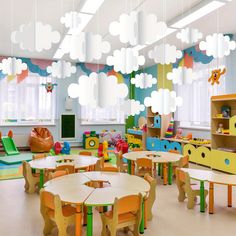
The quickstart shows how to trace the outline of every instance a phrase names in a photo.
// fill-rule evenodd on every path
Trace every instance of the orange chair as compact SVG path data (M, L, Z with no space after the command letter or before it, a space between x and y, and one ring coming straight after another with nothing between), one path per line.
M127 162L126 164L123 160L122 153L121 151L117 153L115 153L116 157L116 164L120 172L127 172L128 167Z
M188 199L187 208L189 209L193 209L195 204L195 200L196 196L200 196L200 189L199 185L193 184L191 184L189 175L188 173L183 171L178 168L176 170L176 184L178 188L179 192L178 200L179 202L183 202L186 198ZM208 193L208 191L206 190L204 190L204 195L206 200ZM207 207L207 204L205 199L205 207Z
M92 152L88 151L81 151L80 150L79 155L89 156L92 156Z
M59 195L53 195L52 193L48 192L41 188L40 193L40 210L42 215L44 219L44 223L45 223L43 231L44 235L50 234L52 229L54 226L53 222L55 223L58 229L58 235L61 236L67 236L67 227L71 224L75 224L75 219L76 209L70 205L69 204L65 205L63 205Z
M179 168L189 168L189 156L188 155L181 158L180 159L178 165Z
M147 173L152 176L153 176L153 163L151 159L147 158L138 158L136 161L137 169L136 173L138 176L145 177L143 176Z
M119 169L117 167L111 166L106 166L108 167L104 167L103 166L102 171L111 172L119 172Z
M106 236L107 234L107 229L109 229L110 233L111 236L115 236L116 234L117 229L121 228L125 228L130 226L134 226L133 233L134 236L138 236L139 234L139 227L141 220L141 213L142 195L140 194L138 195L131 195L118 199L116 198L114 203L113 210L106 212L101 214L102 224L103 225L102 230L102 236Z
M25 161L22 161L23 169L23 174L25 181L25 191L28 193L32 193L36 192L37 188L39 185L40 179L40 175L38 173L34 174L32 173L32 169L29 163Z
M49 175L48 180L49 180L62 176L70 174L69 173L68 169L64 170L59 170L54 172L50 172Z
M147 197L145 199L144 197L145 213L145 220L146 218L149 222L151 220L153 216L152 211L152 207L156 198L156 180L147 173L146 173L144 177L145 180L149 183L150 187L150 189Z
M42 153L38 154L33 154L32 156L32 160L40 159L45 158L48 156L46 153Z
M63 171L67 170L69 174L71 174L75 173L75 166L73 165L60 165L56 167L56 171L58 171L65 170Z

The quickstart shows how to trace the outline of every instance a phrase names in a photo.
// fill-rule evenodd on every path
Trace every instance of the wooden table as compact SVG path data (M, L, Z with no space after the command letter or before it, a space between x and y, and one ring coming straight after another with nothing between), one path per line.
M135 152L130 152L123 154L123 157L127 159L128 161L128 173L130 174L134 174L135 161L139 158L150 158L153 162L155 164L162 164L163 166L163 184L166 185L167 183L167 179L169 184L172 184L172 164L178 162L183 155L182 154L178 154L167 152L146 151L137 151ZM167 171L167 164L168 166L168 174Z
M143 179L137 176L130 175L125 173L103 172L94 172L92 171L90 172L77 173L59 177L49 181L45 183L45 190L59 195L62 201L76 204L77 208L76 219L76 236L81 236L82 212L82 206L83 204L87 206L87 236L93 236L93 221L92 206L106 206L113 205L116 197L118 198L132 194L142 193L143 196L147 196L146 195L150 189L149 183ZM109 182L111 186L103 188L95 189L87 186L84 184L90 181L104 181ZM144 204L142 204L142 220L140 226L140 232L143 233L144 231Z
M228 207L232 207L232 186L236 186L236 175L217 173L212 172L214 171L203 170L184 168L180 169L188 173L189 173L190 178L200 181L200 210L201 212L205 212L204 199L204 182L209 182L209 213L212 214L214 213L214 184L228 185Z
M95 165L98 159L97 157L93 156L73 155L66 155L62 156L49 156L45 158L36 159L29 162L31 168L40 170L40 188L42 188L44 184L44 170L47 169L51 170L55 170L57 166L64 164L66 163L62 163L62 162L66 162L67 163L65 164L70 164L75 166L75 169L84 168L86 168Z

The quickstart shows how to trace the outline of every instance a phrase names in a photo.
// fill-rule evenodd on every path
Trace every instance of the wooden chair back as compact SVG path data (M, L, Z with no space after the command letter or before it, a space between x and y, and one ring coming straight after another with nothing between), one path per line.
M49 180L54 179L61 176L68 175L69 173L70 172L66 169L67 170L59 170L54 172L50 172L49 175L49 179L48 177Z
M42 153L38 154L33 154L32 156L32 160L40 159L44 158L48 156L46 153Z
M136 161L136 163L139 169L141 167L148 168L152 168L152 160L148 158L138 158Z
M108 167L104 167L103 166L102 171L111 172L119 172L119 169L117 167L111 166L106 166Z
M183 157L179 160L179 164L178 167L181 168L189 168L189 156L188 155Z
M54 197L55 197L52 193L42 190L40 192L40 198L41 206L44 208L46 208L54 211L55 209Z
M101 163L100 159L98 159L95 165L95 171L101 171Z
M143 151L143 148L133 148L132 150L133 152L138 151Z
M75 173L75 166L73 165L60 165L56 167L56 171L58 171L65 170L63 171L67 170L69 174L71 174Z
M80 150L79 155L89 156L92 156L92 152L88 151L81 151Z

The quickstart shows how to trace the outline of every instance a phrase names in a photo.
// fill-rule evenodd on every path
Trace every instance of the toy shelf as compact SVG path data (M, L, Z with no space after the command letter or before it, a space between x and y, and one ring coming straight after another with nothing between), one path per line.
M231 118L227 117L212 117L212 119L223 120L229 120Z
M212 135L226 136L227 138L227 136L230 137L236 137L236 135L227 134L217 133L212 133Z

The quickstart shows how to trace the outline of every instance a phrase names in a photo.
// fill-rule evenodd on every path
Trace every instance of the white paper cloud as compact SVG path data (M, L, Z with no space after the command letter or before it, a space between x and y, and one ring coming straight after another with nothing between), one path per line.
M153 43L157 40L157 38L164 35L167 29L167 26L165 22L157 22L157 18L155 15L151 14L147 14L142 11L137 12L133 11L129 14L130 15L124 14L120 15L118 23L117 21L111 23L109 27L109 32L110 30L111 35L118 36L119 34L119 38L122 43L129 43L133 46L138 45L152 44Z
M124 112L125 116L130 116L130 115L132 116L139 115L141 111L144 111L145 110L145 106L138 101L136 101L133 99L129 99L125 101L124 102L121 106L121 110Z
M16 44L20 44L20 48L24 50L34 51L41 52L42 50L46 50L50 49L53 43L58 43L60 40L60 33L57 31L53 31L50 25L41 23L42 22L38 22L34 23L32 22L30 23L21 25L19 30L11 33L11 38L12 42Z
M144 100L144 105L147 107L151 107L152 112L154 113L158 112L161 115L166 115L172 113L170 112L175 112L177 107L182 105L182 98L180 97L176 97L176 92L174 91L170 91L167 89L159 89L158 91L154 91L151 93L151 97L146 97Z
M78 30L79 26L81 22L81 20L78 12L74 11L70 11L72 12L67 12L62 18L61 16L60 22L65 25L65 27L70 29L72 33L76 33Z
M182 41L184 43L190 44L198 42L198 40L202 38L203 36L201 32L197 29L187 27L187 28L182 29L181 31L176 34L176 37Z
M206 37L206 41L201 41L199 45L200 50L206 51L206 53L208 56L212 56L215 58L221 58L230 54L230 50L235 50L236 46L235 40L234 42L232 39L231 41L229 36L224 36L223 34L219 33L220 34L215 33L211 35L209 35Z
M177 85L188 84L192 84L193 82L194 81L198 79L197 73L193 72L194 71L190 68L184 67L173 68L172 72L167 73L167 78L168 80L172 80L173 84L179 84Z
M81 62L92 62L94 59L97 60L101 59L103 53L108 53L110 50L110 43L107 41L103 41L101 35L97 35L87 32L82 32L80 33L71 35L65 38L65 41L62 46L62 50L64 53L68 53L70 54L70 58L74 60L78 59Z
M76 72L76 67L71 65L71 63L69 62L63 61L59 61L57 62L53 62L52 65L47 67L47 72L51 74L53 78L54 77L59 78L64 78L72 76L70 75Z
M144 56L140 56L138 51L131 48L121 48L120 50L116 50L113 52L113 56L108 56L107 59L107 64L111 66L114 66L114 70L117 72L119 71L124 74L128 74L134 71L136 71L138 70L140 65L144 65L145 61L145 60Z
M135 87L143 89L150 88L152 87L152 85L157 83L157 79L155 78L150 74L144 73L139 74L135 75L135 78L131 78L131 84L135 84Z
M165 64L175 63L177 59L181 58L182 56L182 52L179 50L177 50L176 46L172 45L172 46L168 44L162 44L154 47L154 49L149 51L149 58L154 59L154 60L156 63Z
M85 106L95 107L99 107L104 108L109 106L113 106L117 104L119 98L125 98L128 94L128 88L126 84L122 83L119 84L117 77L112 75L108 76L104 73L98 73L93 72L89 76L83 75L79 77L78 82L78 86L72 85L68 88L68 95L74 98L78 97L80 105ZM77 94L76 90L77 88Z
M0 70L2 70L2 73L8 75L14 75L21 74L23 70L25 70L27 69L27 65L26 63L22 63L22 60L20 59L16 59L14 56L13 58L9 57L10 58L5 59L4 58L0 64Z

